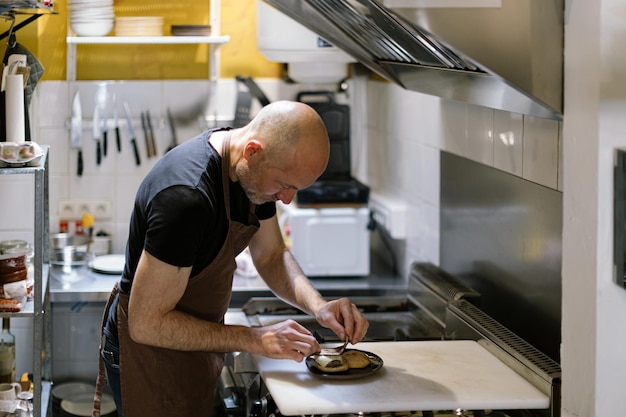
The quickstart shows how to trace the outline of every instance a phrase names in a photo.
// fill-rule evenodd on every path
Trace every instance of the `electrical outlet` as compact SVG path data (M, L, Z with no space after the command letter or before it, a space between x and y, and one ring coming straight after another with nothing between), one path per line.
M407 207L405 203L393 198L371 193L369 199L369 206L374 220L388 232L393 239L406 239Z
M84 213L89 213L93 215L95 220L107 220L111 218L112 205L110 201L98 200L61 200L58 207L59 219L68 220L81 220Z

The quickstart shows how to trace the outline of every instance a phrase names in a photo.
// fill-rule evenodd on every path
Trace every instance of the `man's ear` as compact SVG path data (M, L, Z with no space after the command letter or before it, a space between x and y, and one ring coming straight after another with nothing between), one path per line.
M263 149L263 145L259 141L255 139L250 139L246 144L243 151L243 156L248 162L256 160L259 161L262 156Z

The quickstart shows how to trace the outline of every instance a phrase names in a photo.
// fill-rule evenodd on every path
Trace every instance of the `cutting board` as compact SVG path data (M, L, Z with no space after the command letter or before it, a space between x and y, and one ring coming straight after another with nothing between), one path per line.
M303 362L271 359L254 355L260 373L280 411L284 415L332 414L339 413L446 410L460 408L468 410L545 409L549 408L549 398L512 370L475 341L412 341L408 342L376 342L360 343L353 347L377 354L383 359L384 365L378 372L361 379L347 380L329 380L311 373Z

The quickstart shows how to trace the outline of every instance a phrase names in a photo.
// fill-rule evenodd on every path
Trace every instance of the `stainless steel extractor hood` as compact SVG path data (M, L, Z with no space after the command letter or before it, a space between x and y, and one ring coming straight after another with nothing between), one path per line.
M563 0L501 0L497 6L460 8L439 7L413 8L410 0L401 1L403 8L392 8L377 0L263 0L343 50L377 74L408 89L455 100L508 111L558 120L562 120L563 52Z

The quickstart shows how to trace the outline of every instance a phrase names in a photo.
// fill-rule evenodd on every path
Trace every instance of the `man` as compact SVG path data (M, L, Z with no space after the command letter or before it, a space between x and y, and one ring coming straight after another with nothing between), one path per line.
M279 101L264 107L248 125L238 129L219 129L203 133L168 152L147 175L138 190L132 214L123 276L113 292L104 314L101 371L97 387L102 388L103 362L119 413L122 417L211 415L212 398L223 363L225 352L249 352L273 358L301 361L321 348L308 330L292 320L260 328L222 324L230 300L236 255L248 246L256 268L271 290L279 297L313 316L323 325L333 330L342 340L347 336L353 344L363 340L369 323L347 298L326 302L309 282L284 244L277 222L275 200L290 203L298 190L309 186L324 172L329 156L329 140L324 124L314 109L300 102ZM99 415L97 398L94 416Z

